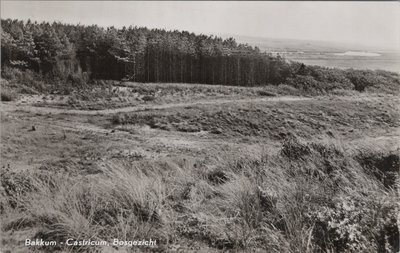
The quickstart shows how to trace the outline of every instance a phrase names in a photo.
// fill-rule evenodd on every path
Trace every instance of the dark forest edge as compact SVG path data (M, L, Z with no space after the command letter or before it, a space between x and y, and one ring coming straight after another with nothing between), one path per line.
M400 93L400 77L398 73L379 70L334 69L317 66L309 66L296 62L290 62L279 56L261 52L259 48L237 43L233 38L223 39L219 37L195 34L184 31L167 31L160 29L150 29L143 27L124 27L120 29L113 27L104 28L94 25L90 26L28 21L1 19L1 52L1 77L7 81L2 81L2 90L15 90L22 93L58 93L67 94L75 89L88 88L100 83L99 80L111 80L150 83L181 83L214 84L234 86L276 86L280 85L291 86L301 94L316 95L324 94L339 90L355 90L361 92L375 92Z

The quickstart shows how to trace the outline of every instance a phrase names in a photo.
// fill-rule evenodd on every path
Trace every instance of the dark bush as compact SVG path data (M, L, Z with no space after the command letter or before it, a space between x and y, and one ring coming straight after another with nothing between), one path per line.
M348 70L346 74L350 81L354 84L355 90L360 91L365 91L366 88L375 84L379 83L379 76L370 71L354 70Z
M14 92L6 89L1 89L1 101L13 101L17 96Z
M311 151L310 147L306 144L301 143L296 137L291 136L284 141L281 151L281 154L286 157L290 159L296 160L301 158L311 153Z
M114 114L111 119L111 122L116 125L118 125L126 123L126 118L124 114Z
M273 97L277 96L277 94L269 91L261 90L257 93L261 96L266 96Z
M326 88L328 87L327 83L317 81L314 77L311 76L297 75L296 76L292 78L288 78L286 82L287 85L295 87L295 88L305 92L307 94L313 95L322 94L329 90Z
M396 188L396 180L398 180L400 173L400 165L399 156L397 153L383 154L379 154L368 152L362 153L357 156L357 159L366 171L368 173L372 174L388 188Z
M151 95L146 95L142 97L142 100L148 102L146 101L151 101L155 100L155 97Z

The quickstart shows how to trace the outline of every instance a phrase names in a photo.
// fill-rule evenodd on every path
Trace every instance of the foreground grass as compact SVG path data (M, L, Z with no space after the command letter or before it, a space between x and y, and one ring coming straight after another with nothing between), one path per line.
M399 186L399 155L365 144L352 151L336 140L328 138L317 142L306 142L294 136L286 138L277 152L262 147L258 153L239 154L217 157L211 162L185 160L141 161L121 161L110 164L100 174L74 176L47 170L13 172L3 168L1 178L1 210L3 232L31 229L31 237L47 240L63 241L67 238L101 240L145 238L157 239L157 247L148 250L170 250L177 246L183 249L207 248L211 251L224 250L283 252L397 252L399 248L399 233L396 216L399 211L399 197L396 191ZM75 251L95 251L94 247L81 247L71 249ZM64 250L61 246L50 250Z

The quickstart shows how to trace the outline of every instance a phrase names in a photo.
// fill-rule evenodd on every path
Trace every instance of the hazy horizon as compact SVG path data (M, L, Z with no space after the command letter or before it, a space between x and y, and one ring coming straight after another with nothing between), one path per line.
M58 21L68 23L89 25L96 24L103 27L112 26L119 27L132 25L171 30L185 30L191 32L207 34L241 36L272 39L282 39L341 43L394 50L399 50L399 2L393 2L253 2L249 1L243 2L158 2L80 1L65 2L57 1L1 1L1 18L8 18L25 20L30 19L36 21Z

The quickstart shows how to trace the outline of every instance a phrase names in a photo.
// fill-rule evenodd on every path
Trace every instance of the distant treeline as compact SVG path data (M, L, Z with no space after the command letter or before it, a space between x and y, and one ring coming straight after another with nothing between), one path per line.
M41 23L19 20L1 19L1 65L3 78L27 85L38 80L45 83L84 84L94 80L104 79L111 80L126 80L138 82L170 82L216 84L242 86L254 86L286 84L307 92L324 92L334 89L353 89L363 91L370 86L388 91L399 89L399 75L391 72L379 71L330 69L316 66L305 66L304 64L289 62L281 57L262 52L256 47L237 43L233 38L225 39L213 36L197 35L184 31L167 31L160 29L149 29L142 27L124 27L120 29L113 27L104 28L94 25L90 26L43 22Z
M197 35L188 32L172 31L134 27L124 27L120 29L109 27L105 29L97 26L72 25L59 23L40 23L8 19L1 20L2 32L2 66L9 66L30 69L43 75L65 79L85 73L94 79L109 79L118 80L127 79L140 82L176 82L218 84L241 85L245 86L282 83L290 74L290 66L280 57L274 57L248 45L239 44L232 38L224 40L218 37L202 35Z

